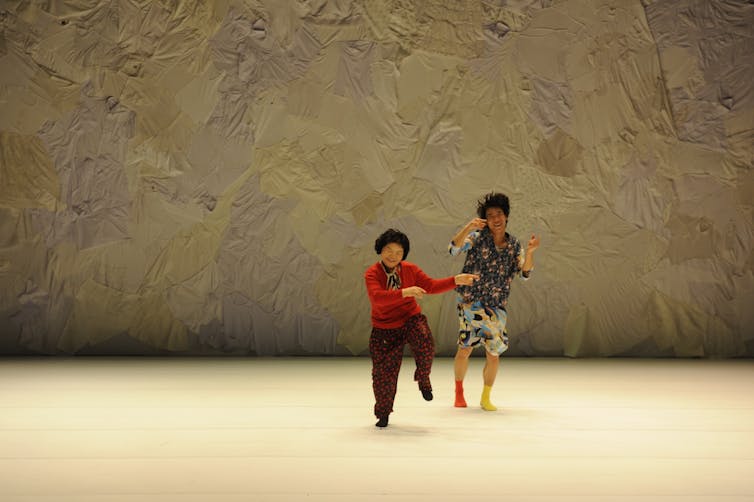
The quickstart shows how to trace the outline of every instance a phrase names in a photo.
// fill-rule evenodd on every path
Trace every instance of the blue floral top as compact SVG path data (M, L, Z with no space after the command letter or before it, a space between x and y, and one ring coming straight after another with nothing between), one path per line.
M452 240L449 246L449 251L452 256L456 256L462 252L467 252L466 258L462 272L467 273L478 274L481 278L469 287L460 285L456 287L461 303L470 303L479 302L483 305L505 309L510 291L510 286L513 278L519 273L526 280L530 271L525 274L522 270L525 260L525 252L519 240L506 232L507 246L501 249L496 248L491 232L486 228L470 233L460 247L453 245Z

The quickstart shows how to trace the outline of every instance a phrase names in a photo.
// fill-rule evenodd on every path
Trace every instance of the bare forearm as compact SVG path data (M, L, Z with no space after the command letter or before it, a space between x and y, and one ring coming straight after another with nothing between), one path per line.
M533 269L534 265L533 259L534 251L532 250L527 250L525 255L525 259L524 263L522 267L522 271L527 274Z
M463 245L464 241L469 234L472 230L471 225L467 224L454 236L452 240L452 244L457 247L461 247Z
M530 238L526 249L524 263L522 267L522 271L525 276L528 277L528 273L532 270L534 266L533 259L534 251L539 248L540 243L540 239L533 233Z

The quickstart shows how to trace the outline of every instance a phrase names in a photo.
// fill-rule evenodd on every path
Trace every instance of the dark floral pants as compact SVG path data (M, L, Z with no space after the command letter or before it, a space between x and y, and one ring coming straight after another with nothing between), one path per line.
M431 390L430 375L432 363L434 356L434 342L426 317L422 314L413 315L401 328L389 329L372 328L369 345L373 365L372 370L373 389L376 402L374 408L375 416L380 417L392 413L397 384L398 376L402 361L404 346L408 343L413 353L416 364L416 369L413 380L418 382L420 390Z

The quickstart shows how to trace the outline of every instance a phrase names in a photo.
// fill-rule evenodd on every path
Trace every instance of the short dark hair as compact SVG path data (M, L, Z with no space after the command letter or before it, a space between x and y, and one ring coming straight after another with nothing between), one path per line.
M391 228L382 233L375 241L375 252L379 255L387 244L394 243L399 244L403 249L403 259L405 260L409 253L410 247L409 239L405 234L398 230Z
M501 193L492 192L487 194L481 199L478 201L477 208L477 213L480 218L485 219L487 210L494 207L500 208L505 214L506 218L509 216L510 210L509 200L507 196Z

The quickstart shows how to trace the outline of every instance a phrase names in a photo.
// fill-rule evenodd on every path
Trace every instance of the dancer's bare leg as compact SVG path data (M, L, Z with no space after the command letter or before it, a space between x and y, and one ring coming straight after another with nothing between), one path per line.
M491 354L489 351L486 351L486 359L483 371L484 388L480 404L487 411L495 411L497 408L490 402L490 393L495 381L499 366L499 356Z
M455 382L455 407L467 407L463 392L463 382L468 368L469 360L472 351L472 347L459 347L456 354L454 362Z

